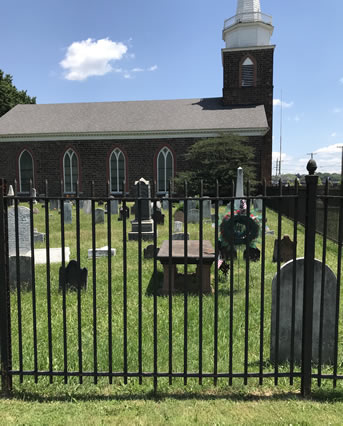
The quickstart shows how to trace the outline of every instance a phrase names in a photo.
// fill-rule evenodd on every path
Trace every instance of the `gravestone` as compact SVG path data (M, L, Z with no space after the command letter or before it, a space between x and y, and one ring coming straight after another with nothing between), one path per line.
M178 233L173 233L172 236L172 240L184 240L186 237L186 241L187 239L188 241L190 236L189 233L185 234L182 232L176 232Z
M209 200L204 199L202 202L203 208L203 218L206 219L210 219L211 217L211 201Z
M182 227L183 223L180 221L175 221L174 224L174 232L182 232Z
M191 198L188 198L187 201L187 211L191 210L196 209L197 205L197 201Z
M124 217L125 218L130 218L130 214L129 207L126 206L124 211L124 207L121 207L119 211L119 214L118 221L122 221Z
M188 215L188 222L191 223L198 224L199 222L199 210L197 209L191 209L193 210L189 210Z
M253 204L255 211L260 212L262 212L263 206L263 199L261 198L256 198L253 200ZM258 195L257 197L262 197L262 195Z
M79 203L79 208L82 209L83 209L84 204L84 200L81 200L80 198Z
M292 242L289 236L290 235L284 235L283 239L280 242L280 262L288 262L288 261L293 259L294 246L294 242ZM279 242L277 238L274 243L273 262L277 262L278 258L278 248Z
M37 189L33 188L32 187L30 195L33 199L34 197L33 204L37 204L37 198L36 200L37 194L36 190Z
M280 298L279 321L279 354L278 359L280 363L291 359L291 354L292 300L293 282L293 268L294 262L291 260L280 268ZM335 322L336 299L337 279L331 269L326 264L325 269L325 278L323 300L323 315L322 360L323 364L330 364L334 362ZM302 355L302 331L303 309L304 271L304 258L297 258L296 263L295 304L294 345L294 360L300 363ZM322 262L315 259L314 273L313 327L312 361L317 363L319 359L319 343L321 294L322 278ZM272 281L272 304L271 327L271 348L270 357L273 362L275 360L276 318L277 294L277 273Z
M154 237L153 227L154 223L153 219L151 217L151 203L150 182L142 178L140 180L135 182L136 194L138 198L139 194L142 198L139 203L140 203L138 209L138 202L135 209L135 219L131 221L132 229L128 234L129 240L137 240L140 238L144 240L152 240Z
M30 210L26 207L22 206L18 206L18 223L19 245L19 254L23 255L27 253L31 248L31 243L30 220ZM12 207L8 209L8 237L9 255L15 255L16 253L15 223L15 209Z
M243 170L240 166L237 170L236 190L236 192L235 196L238 197L242 198L244 197L244 193L243 174ZM234 210L236 210L240 208L240 205L241 199L236 199L234 202Z
M59 272L59 290L62 291L64 287L66 290L70 290L87 289L87 282L88 272L87 268L82 268L84 269L79 268L77 261L71 260L66 268L60 267Z
M91 214L92 210L92 201L90 200L84 200L83 207L83 211L87 214Z
M164 222L165 216L161 211L157 210L152 214L152 218L157 224L158 225L164 225Z
M118 201L119 200L110 200L108 204L107 205L107 212L111 212L109 213L113 215L118 215L119 206ZM111 208L108 208L109 207Z
M163 198L162 203L162 209L164 210L168 210L169 208L169 201L164 199L169 197L168 191Z
M184 223L184 212L181 210L177 210L174 215L174 221L178 221Z
M32 291L32 273L31 256L24 256L20 255L18 259L19 259L19 268L18 272L20 283L20 289L24 291ZM17 287L17 256L9 256L9 285L11 290L15 290Z
M101 257L108 257L108 246L103 246L105 247L97 248L95 250L95 256L96 258ZM88 257L89 259L93 257L93 249L88 249ZM111 252L111 256L115 256L116 254L116 250L115 248L111 248L110 250Z
M51 199L50 202L50 210L59 210L60 208L60 200L55 199Z
M9 189L7 195L11 197L15 196L14 195L13 185L12 187L12 185L9 185ZM8 206L13 206L14 202L14 200L12 199L10 200L8 200Z
M64 201L63 203L64 209L64 223L67 224L71 224L72 222L72 204L69 202Z
M96 208L95 211L95 224L103 224L105 221L105 213L104 209L100 208Z
M156 251L153 244L150 244L152 245L148 245L146 248L145 247L143 252L144 254L144 259L153 259L156 254L157 256L159 249L160 248L156 247Z
M44 242L45 240L45 233L41 233L36 230L38 229L34 229L34 240L35 244L37 242Z

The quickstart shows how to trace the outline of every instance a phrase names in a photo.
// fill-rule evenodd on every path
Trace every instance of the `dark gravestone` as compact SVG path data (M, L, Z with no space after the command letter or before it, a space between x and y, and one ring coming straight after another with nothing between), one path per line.
M60 292L64 288L67 290L87 289L87 282L88 272L87 268L82 268L84 269L79 268L77 261L71 260L66 268L60 267L59 274L59 288Z
M32 291L32 260L31 256L19 256L18 260L19 262L19 268L18 273L20 284L20 289L24 291ZM9 283L11 291L17 288L17 256L9 256Z
M172 240L185 240L186 237L186 240L189 240L189 233L185 234L183 233L185 232L177 232L172 234Z
M157 256L159 249L160 248L156 247L156 251L153 244L150 244L152 245L148 245L145 249L144 247L144 259L153 259L156 254Z
M322 278L323 264L319 260L315 260L314 269L313 331L312 338L312 361L316 363L319 361L319 353L320 319L322 314L323 325L322 342L322 364L332 364L334 360L335 348L336 300L337 280L335 275L329 267L325 264L325 280L322 293ZM281 267L280 272L280 293L279 302L277 298L278 274L274 276L272 284L271 336L271 350L270 357L271 361L275 361L275 356L277 307L279 304L279 336L278 343L279 347L278 356L278 361L283 362L291 359L291 354L293 283L293 269L294 261L292 260ZM294 324L294 360L299 363L302 356L302 331L303 309L304 275L304 258L299 258L295 260L296 269L295 292L294 296L295 304L294 309L295 313ZM321 303L323 299L323 309L321 314Z
M277 262L278 258L278 245L280 245L280 262L288 262L288 261L293 259L294 247L294 242L292 242L289 236L290 235L284 235L283 239L280 242L276 239L274 245L273 262Z
M129 218L130 216L130 212L128 207L126 206L124 211L124 207L121 207L119 210L119 214L118 221L122 221L124 217L125 218Z
M165 216L161 211L157 210L152 214L152 218L157 224L158 225L164 225L164 222Z

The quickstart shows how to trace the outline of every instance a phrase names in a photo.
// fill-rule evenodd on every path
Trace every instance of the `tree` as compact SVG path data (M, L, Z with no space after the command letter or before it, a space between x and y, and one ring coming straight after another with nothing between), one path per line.
M174 178L175 187L178 193L183 193L184 182L187 180L189 195L199 194L201 179L203 182L205 194L215 194L216 183L217 179L220 186L220 193L231 195L232 187L232 182L236 180L237 172L237 167L243 167L245 180L249 179L252 187L256 184L256 172L255 153L253 147L247 143L245 139L237 135L230 134L214 138L204 139L198 141L189 147L185 156L189 166L189 171L181 172Z
M0 68L0 117L3 115L16 105L19 104L36 104L36 97L31 97L27 95L27 91L23 90L19 91L13 84L13 78L10 74L5 74Z

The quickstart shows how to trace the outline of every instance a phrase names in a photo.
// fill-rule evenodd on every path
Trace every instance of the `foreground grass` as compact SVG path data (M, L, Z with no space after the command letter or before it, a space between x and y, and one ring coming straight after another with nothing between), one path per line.
M216 390L196 387L191 391L184 393L181 389L168 388L156 395L133 387L110 386L105 388L91 387L86 390L69 386L62 391L40 386L36 389L31 388L31 392L14 393L11 399L0 399L0 424L33 425L60 425L79 424L90 425L113 424L133 425L182 424L218 425L231 424L343 424L343 391L316 391L310 400L301 399L298 393L281 391L274 388L251 388L247 390L234 388Z

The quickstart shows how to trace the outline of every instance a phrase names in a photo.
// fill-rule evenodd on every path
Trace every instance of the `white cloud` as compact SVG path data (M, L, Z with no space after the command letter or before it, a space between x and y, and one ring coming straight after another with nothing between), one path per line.
M337 135L336 131L335 133L334 131L331 135L331 137L336 137Z
M333 112L337 114L343 112L343 109L341 108L335 108L334 107Z
M342 85L343 83L343 77L342 78L341 77L339 81Z
M132 72L144 72L144 69L142 68L136 68L132 69Z
M282 101L279 99L273 99L273 105L274 107L281 106L285 108L289 108L293 106L294 104L294 102L293 101L288 103L284 101Z
M156 65L151 66L148 70L148 71L152 71L152 72L158 69L158 66Z
M120 42L116 42L112 41L108 38L96 40L90 38L86 40L74 42L67 48L66 56L60 63L61 67L66 70L65 78L69 80L76 80L81 81L86 79L91 76L102 76L112 71L119 72L113 69L111 63L112 61L121 60L126 53L128 49L126 45Z

